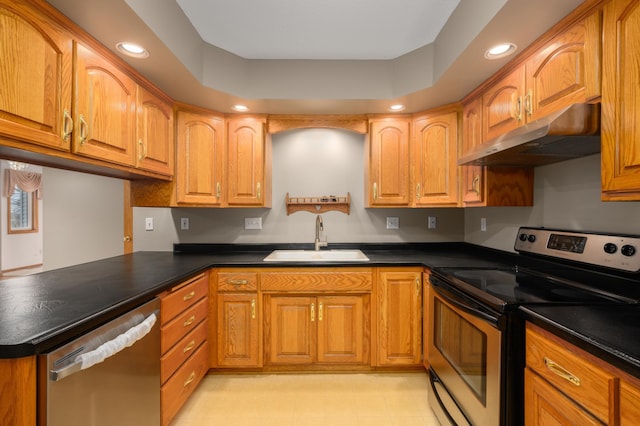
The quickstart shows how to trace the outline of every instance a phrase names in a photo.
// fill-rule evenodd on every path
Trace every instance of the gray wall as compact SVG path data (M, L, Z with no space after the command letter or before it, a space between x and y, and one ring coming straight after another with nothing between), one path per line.
M43 168L43 191L46 202L43 212L44 252L44 269L49 270L123 254L123 228L124 224L123 181L116 179L49 168Z

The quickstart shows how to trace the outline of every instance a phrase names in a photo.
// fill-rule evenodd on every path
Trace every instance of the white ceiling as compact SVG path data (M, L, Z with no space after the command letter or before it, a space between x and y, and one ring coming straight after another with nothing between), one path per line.
M458 101L504 65L509 60L487 61L483 56L485 50L496 42L511 41L524 48L579 5L583 0L359 0L325 0L322 4L308 0L47 0L54 6L113 51L120 41L137 42L147 47L151 55L146 59L122 58L175 100L229 113L234 103L244 103L255 113L292 114L344 114L385 113L390 104L400 102L407 106L406 112L415 112ZM197 2L209 10L197 12L190 11Z
M176 0L179 5L204 41L208 43L247 59L352 59L362 60L381 59L393 59L433 42L460 0L306 0Z

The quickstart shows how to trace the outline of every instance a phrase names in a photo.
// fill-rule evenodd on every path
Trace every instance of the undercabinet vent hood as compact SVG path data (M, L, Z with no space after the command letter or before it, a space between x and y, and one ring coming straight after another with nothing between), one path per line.
M458 160L458 165L517 166L538 166L599 153L600 149L600 104L574 104L548 116L522 126L476 147Z

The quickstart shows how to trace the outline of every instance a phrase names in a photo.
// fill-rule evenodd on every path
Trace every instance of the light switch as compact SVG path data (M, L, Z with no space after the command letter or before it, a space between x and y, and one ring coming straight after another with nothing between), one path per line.
M428 219L428 229L436 229L436 217L434 216L429 216Z
M181 218L181 230L188 230L189 228L189 218Z
M145 230L148 231L153 231L154 228L153 217L148 217L146 218L145 219Z

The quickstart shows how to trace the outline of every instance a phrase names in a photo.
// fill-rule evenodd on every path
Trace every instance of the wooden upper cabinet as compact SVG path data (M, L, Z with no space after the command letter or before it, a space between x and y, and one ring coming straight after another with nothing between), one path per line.
M458 148L458 115L456 111L451 112L430 114L415 119L413 123L414 134L412 140L411 156L412 170L412 182L414 191L413 206L457 206L459 202L457 154Z
M0 66L0 134L15 139L67 151L70 149L70 141L73 124L71 120L72 51L73 47L71 36L24 2L7 1L0 2L0 56L2 60Z
M482 135L483 141L487 141L517 128L524 123L523 118L523 102L522 95L525 91L525 71L524 66L520 66L513 71L507 76L491 87L483 94L483 109L482 113L483 121L483 131Z
M177 139L176 144L177 154L176 177L176 202L181 203L218 206L223 203L224 155L224 118L208 113L184 110L177 110L176 131Z
M529 122L534 121L575 103L589 102L600 97L601 19L601 12L596 12L553 38L505 77L490 87L483 95L483 141L490 140Z
M640 74L638 70L637 59L640 55L640 0L613 0L605 6L603 28L603 76L602 99L602 151L601 155L602 195L603 200L640 200L640 105L637 101L640 97Z
M368 151L367 177L365 181L367 198L367 206L371 207L398 206L409 206L409 195L409 155L410 123L408 118L395 118L379 118L371 119L367 145Z
M478 145L482 144L482 98L479 97L464 105L463 109L462 126L462 140L461 155L464 155ZM484 200L484 177L485 167L468 165L462 167L462 182L461 189L463 206L482 204Z
M135 120L136 84L130 77L100 55L82 44L76 43L76 73L74 119L73 152L79 154L120 164L133 166L135 162Z
M174 172L174 116L172 104L149 91L141 86L137 87L136 142L137 146L136 167L169 176L173 176Z
M227 196L227 205L233 206L271 207L270 168L270 147L265 132L265 118L257 117L228 117L227 122L228 155L227 178L228 189Z

